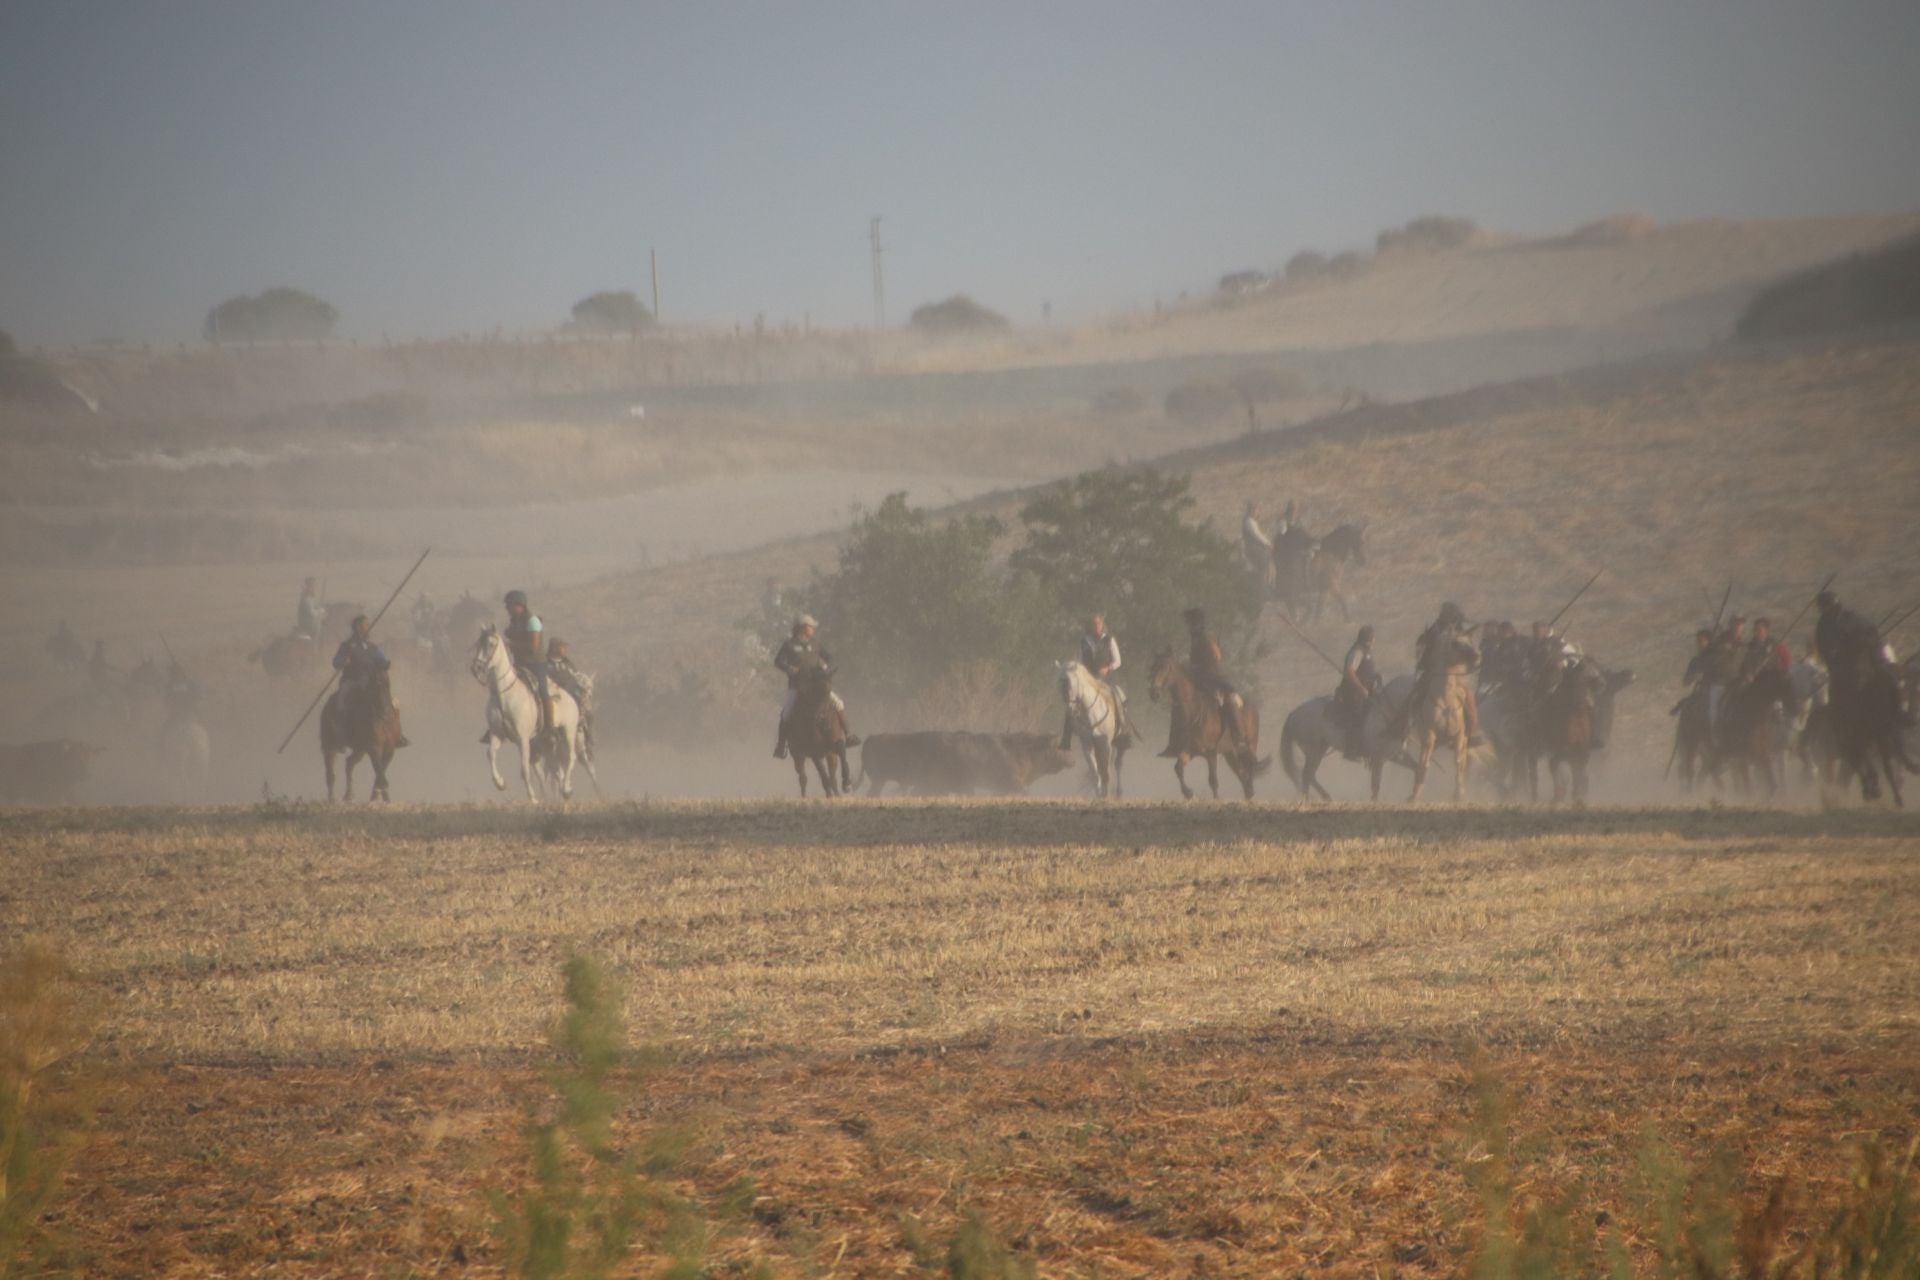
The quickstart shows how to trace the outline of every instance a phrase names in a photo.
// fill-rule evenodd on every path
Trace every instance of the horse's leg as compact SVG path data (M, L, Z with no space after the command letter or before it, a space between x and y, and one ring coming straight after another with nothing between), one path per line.
M335 797L335 753L327 750L323 747L322 751L325 773L328 803L334 802Z
M364 753L357 747L349 749L345 759L344 768L344 788L343 801L350 804L353 799L355 767Z
M800 794L803 799L807 797L807 780L804 757L800 752L794 751L789 746L798 782Z
M814 758L814 766L820 780L823 798L834 798L838 794L836 782L832 769L830 756L822 755Z
M1368 762L1370 777L1370 799L1372 803L1378 803L1380 799L1380 793L1385 760L1383 756L1370 756Z
M1112 791L1112 748L1111 739L1095 739L1093 750L1095 756L1098 791L1100 798L1105 799L1110 798Z
M1184 752L1175 756L1174 767L1176 776L1183 798L1189 800L1195 797L1186 780L1185 773L1186 765L1191 757Z
M1110 752L1111 766L1111 792L1114 799L1122 798L1122 763L1126 748L1119 746L1116 742L1112 747Z
M490 733L486 741L485 748L490 776L497 791L506 791L507 783L501 775L497 763L497 753L500 741L498 737Z
M1468 737L1463 723L1455 739L1456 746L1455 769L1455 803L1464 803L1467 798L1467 789L1470 760Z
M1407 803L1415 803L1419 800L1436 745L1435 737L1430 733L1422 734L1421 751L1415 763L1413 786Z
M839 764L840 776L840 789L842 794L851 795L854 789L850 771L845 747L841 746L835 753Z
M1216 753L1208 753L1205 757L1208 770L1208 782L1212 799L1216 801L1219 799L1218 768L1218 757Z
M390 801L385 767L391 758L391 751L383 748L377 748L367 756L374 775L370 801Z
M536 770L532 761L531 731L517 744L519 752L521 775L527 794L527 798L530 803L537 803L541 800L536 788Z

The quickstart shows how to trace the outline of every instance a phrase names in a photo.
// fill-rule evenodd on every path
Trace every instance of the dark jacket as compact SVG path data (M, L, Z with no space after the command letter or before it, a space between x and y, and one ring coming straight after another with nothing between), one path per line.
M832 671L831 657L824 647L814 641L789 638L776 653L773 665L788 676L788 688L798 689L814 674L830 675Z

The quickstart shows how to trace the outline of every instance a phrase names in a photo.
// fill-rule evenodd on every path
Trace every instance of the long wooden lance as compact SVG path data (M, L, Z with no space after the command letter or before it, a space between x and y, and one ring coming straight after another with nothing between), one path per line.
M1551 633L1555 623L1561 619L1598 579L1604 572L1604 568L1595 573L1587 582L1547 624L1547 630Z
M1730 579L1719 608L1716 612L1712 626L1713 634L1718 637L1720 630L1720 625L1730 598L1734 583Z
M1323 651L1283 612L1279 612L1279 616L1285 625L1312 651L1344 678L1345 672L1343 667Z
M1802 607L1785 629L1780 634L1780 640L1784 643L1822 593L1826 591L1837 577L1838 571L1830 573L1828 577Z
M277 749L275 754L281 754L329 691L340 673L337 669L329 673L325 683ZM430 553L431 547L425 549L369 623L369 635Z

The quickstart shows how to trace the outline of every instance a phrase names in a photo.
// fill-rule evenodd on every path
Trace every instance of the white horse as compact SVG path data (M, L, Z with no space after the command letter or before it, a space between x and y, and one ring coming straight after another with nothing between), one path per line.
M1126 744L1115 745L1119 727L1118 709L1111 689L1076 660L1056 663L1060 695L1069 713L1074 732L1087 762L1092 789L1101 798L1121 796L1121 766Z
M473 676L489 689L485 742L491 778L497 790L505 790L507 785L497 767L497 749L502 741L517 745L521 772L530 802L540 800L536 788L536 758L563 800L572 798L572 769L582 753L578 706L571 695L557 685L551 685L552 727L537 756L535 739L539 718L536 690L517 672L506 644L494 626L488 624L479 635L470 666Z

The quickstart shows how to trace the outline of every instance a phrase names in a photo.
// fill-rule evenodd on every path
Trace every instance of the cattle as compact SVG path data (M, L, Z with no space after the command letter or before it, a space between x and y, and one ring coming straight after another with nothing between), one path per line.
M70 739L55 739L19 745L0 746L0 803L61 803L70 800L85 781L91 761L103 749Z
M1069 768L1075 762L1075 753L1059 749L1057 742L1041 732L991 734L950 731L869 734L862 747L861 778L871 780L870 794L879 795L890 782L913 794L967 794L980 791L998 795L1023 794L1034 781Z

